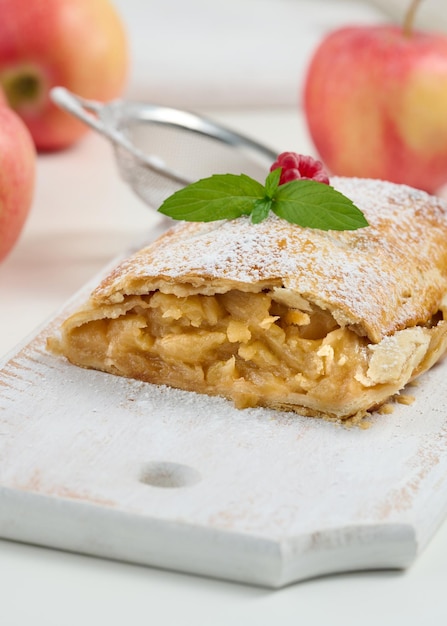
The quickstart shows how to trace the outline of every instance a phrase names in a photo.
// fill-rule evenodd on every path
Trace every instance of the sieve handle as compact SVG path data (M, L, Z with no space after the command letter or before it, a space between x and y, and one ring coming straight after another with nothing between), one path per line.
M59 86L51 89L50 94L51 100L61 108L89 126L112 141L128 149L130 144L122 134L115 129L105 126L98 116L104 106L99 102L86 99L74 94L65 88Z
M143 164L153 171L163 176L168 176L170 179L183 186L187 185L191 182L179 173L167 167L165 163L155 155L146 155L136 148L126 136L113 127L104 124L98 116L101 112L104 106L102 103L86 99L74 94L65 88L59 86L50 89L50 96L54 103L64 110L80 120L105 137L110 140L113 144L118 145L126 150L139 162Z

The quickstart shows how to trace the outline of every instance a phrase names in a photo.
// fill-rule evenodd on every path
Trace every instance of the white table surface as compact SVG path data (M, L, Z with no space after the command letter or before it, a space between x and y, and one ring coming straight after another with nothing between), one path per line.
M7 626L27 626L32 623L47 626L147 624L194 625L252 624L258 626L275 624L342 625L376 626L382 624L428 625L445 623L447 615L447 523L444 523L426 549L410 569L404 572L361 572L312 580L275 591L131 565L0 540L0 624ZM22 236L13 252L0 266L0 356L8 351L55 311L69 296L116 255L156 224L159 217L148 210L118 177L111 149L101 138L91 134L76 147L64 153L40 156L38 162L38 181L33 209ZM214 117L269 144L279 151L286 149L312 153L301 115L294 108L213 112Z

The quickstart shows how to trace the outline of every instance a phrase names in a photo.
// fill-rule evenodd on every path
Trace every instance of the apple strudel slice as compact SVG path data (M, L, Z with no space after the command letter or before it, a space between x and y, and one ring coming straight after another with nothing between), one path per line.
M121 263L94 291L86 304L62 324L60 334L49 341L50 349L63 355L76 365L205 394L220 395L232 400L239 408L261 406L335 419L360 418L401 390L407 383L432 366L447 349L447 206L439 199L407 187L379 181L333 177L331 184L359 206L370 226L354 231L326 231L303 228L272 215L259 224L252 224L248 217L204 223L182 223L175 226L153 243Z

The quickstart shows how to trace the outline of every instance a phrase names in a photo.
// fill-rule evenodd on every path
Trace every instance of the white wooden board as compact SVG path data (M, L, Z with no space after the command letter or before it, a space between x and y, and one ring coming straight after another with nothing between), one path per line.
M236 411L228 401L155 386L77 368L45 351L45 337L56 329L66 310L0 365L0 537L165 568L273 587L320 575L353 570L381 568L405 568L413 562L447 514L447 362L438 365L408 391L417 398L411 406L397 405L391 415L373 415L370 429L348 428L319 420L263 409Z

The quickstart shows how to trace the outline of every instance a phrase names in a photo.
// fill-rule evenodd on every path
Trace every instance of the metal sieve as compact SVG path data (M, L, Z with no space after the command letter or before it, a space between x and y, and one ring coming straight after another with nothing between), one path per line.
M81 98L61 86L51 89L51 98L61 108L74 116L102 135L112 143L120 175L146 204L155 209L171 194L190 183L216 173L244 173L263 183L271 165L277 157L276 152L207 118L182 110L153 104L117 100L105 104Z

